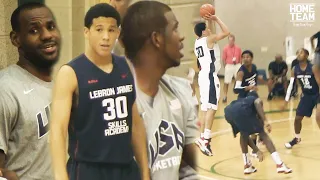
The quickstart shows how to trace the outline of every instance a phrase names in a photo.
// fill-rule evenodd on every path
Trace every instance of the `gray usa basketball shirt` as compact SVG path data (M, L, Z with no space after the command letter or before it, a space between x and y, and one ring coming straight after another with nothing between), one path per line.
M51 170L51 160L49 152L48 136L51 96L52 83L45 82L37 78L17 65L13 65L1 71L0 72L0 148L4 151L7 156L7 160L5 163L5 168L16 172L21 180L52 180L53 176Z
M184 82L165 74L160 82L158 94L153 98L149 97L137 88L137 100L136 100L139 112L144 121L147 134L147 144L149 160L149 166L153 180L179 180L179 170L184 146L190 144L194 143L198 130L196 124L196 116L190 104L187 99L192 97L187 96L183 93L185 87Z

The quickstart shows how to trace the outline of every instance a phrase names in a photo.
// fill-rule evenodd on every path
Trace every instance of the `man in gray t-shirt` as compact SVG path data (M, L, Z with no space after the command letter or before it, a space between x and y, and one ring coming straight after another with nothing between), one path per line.
M165 74L166 70L172 67L179 66L182 55L181 50L183 46L182 42L184 38L180 36L178 29L178 22L174 14L169 6L157 1L141 1L130 6L123 20L120 38L125 49L126 54L133 64L136 84L137 97L136 101L140 115L144 121L147 134L147 144L149 160L149 166L152 180L158 180L199 179L195 176L195 172L192 168L196 168L196 155L197 149L194 143L195 138L199 132L196 125L196 116L193 108L191 104L192 100L191 87L186 87L186 82L180 79Z
M60 33L57 27L51 10L42 4L36 3L29 3L20 6L14 11L11 18L12 30L10 37L12 42L19 50L19 61L15 64L8 67L0 72L0 171L0 175L8 179L13 180L17 179L24 180L54 180L51 168L51 161L48 143L48 134L50 111L52 82L51 77L52 67L58 60L60 48Z

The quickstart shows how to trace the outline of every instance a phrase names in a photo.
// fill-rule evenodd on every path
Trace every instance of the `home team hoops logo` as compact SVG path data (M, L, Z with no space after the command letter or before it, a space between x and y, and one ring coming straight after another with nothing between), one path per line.
M315 21L315 3L290 3L290 11L291 21L295 27L311 27Z

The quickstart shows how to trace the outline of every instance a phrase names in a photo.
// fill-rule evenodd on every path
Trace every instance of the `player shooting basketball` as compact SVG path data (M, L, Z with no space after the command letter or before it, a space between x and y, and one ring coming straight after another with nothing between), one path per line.
M220 82L217 74L221 67L221 63L218 61L216 61L214 50L213 51L214 44L223 39L229 35L229 31L226 25L216 16L212 14L208 13L203 17L208 23L199 23L195 25L194 31L198 38L195 42L194 51L201 68L198 79L200 94L201 110L203 114L203 120L200 121L204 123L201 127L201 133L200 137L195 142L203 153L208 156L213 156L210 144L211 140L211 130L214 119L215 114L218 108L218 103L220 96ZM211 33L212 23L215 22L219 25L222 30L222 32L218 34Z

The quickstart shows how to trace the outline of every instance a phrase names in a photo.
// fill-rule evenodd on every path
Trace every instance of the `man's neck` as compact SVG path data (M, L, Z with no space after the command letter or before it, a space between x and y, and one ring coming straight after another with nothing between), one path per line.
M134 67L137 81L139 89L149 96L154 97L157 93L159 88L159 84L160 80L165 73L167 71L160 68L155 65L148 64L144 64L146 65L138 65Z
M51 82L52 80L51 74L52 72L52 68L46 69L37 67L33 65L30 61L26 59L23 56L19 56L19 62L18 60L17 65L29 72L29 73L42 80L46 82Z
M230 47L235 47L235 44L229 44Z
M100 56L92 50L88 49L89 50L86 50L85 54L90 61L91 61L98 66L101 66L106 65L112 63L112 55L111 51L110 54L104 57Z

